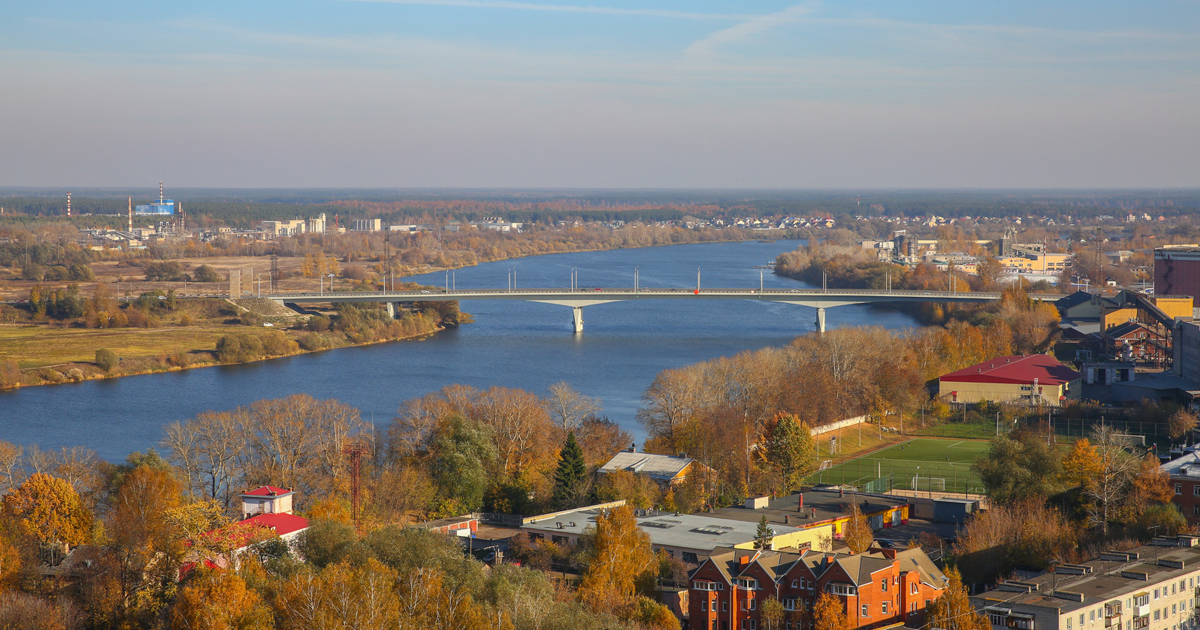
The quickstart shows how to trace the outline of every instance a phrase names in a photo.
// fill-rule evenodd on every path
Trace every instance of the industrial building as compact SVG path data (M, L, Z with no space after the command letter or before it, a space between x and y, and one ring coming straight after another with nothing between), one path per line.
M1154 249L1154 290L1156 295L1174 294L1191 296L1193 300L1193 307L1200 306L1200 275L1200 247L1189 246L1185 247L1167 247Z
M742 506L734 506L718 509L708 514L714 517L757 524L764 515L768 523L824 531L827 527L835 540L841 539L851 516L851 506L856 504L867 519L872 529L876 531L908 524L911 506L905 498L888 495L854 492L848 492L836 487L809 488L802 492L774 498L765 496L747 498Z
M939 395L951 402L965 403L992 402L1009 402L1061 406L1065 401L1079 398L1082 387L1082 375L1050 356L1042 354L1003 356L944 375L939 378Z

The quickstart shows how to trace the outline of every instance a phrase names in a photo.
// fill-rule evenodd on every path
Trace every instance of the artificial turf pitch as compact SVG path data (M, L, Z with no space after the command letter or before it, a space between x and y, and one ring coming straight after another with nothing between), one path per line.
M983 492L982 484L971 470L971 464L987 450L989 442L980 440L965 440L917 438L835 465L808 477L809 483L847 484L863 488L868 482L891 475L891 489L940 490L943 483L935 480L943 479L945 492ZM919 475L922 480L914 489L913 480Z

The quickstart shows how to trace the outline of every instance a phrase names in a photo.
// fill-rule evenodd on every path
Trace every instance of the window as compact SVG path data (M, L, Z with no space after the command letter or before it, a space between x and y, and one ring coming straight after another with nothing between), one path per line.
M756 608L756 600L754 599L750 599L748 600L749 606L749 610L754 611Z
M756 590L757 586L757 580L753 578L738 578L736 581L738 587L745 590Z
M916 602L912 602L910 606L910 612L915 613L917 610L917 606Z
M712 591L716 590L717 583L710 581L703 581L699 580L694 582L692 587L696 590L707 591Z
M917 582L913 582L910 586L910 593L913 594L917 594L919 589Z
M746 619L741 621L741 626L742 630L756 630L756 620L752 619Z
M711 625L711 630L717 630L717 623L718 623L716 619L713 619Z
M870 616L869 615L869 610L868 605L862 605L861 608L861 616L866 617Z
M1194 496L1200 496L1200 484L1197 484L1193 486L1193 492Z
M1200 515L1200 504L1195 504L1197 505L1193 505L1193 514L1196 515ZM1200 489L1200 485L1198 485L1197 488Z
M889 580L885 579L881 581L881 588L883 592L887 592L888 590L888 581Z
M1096 613L1095 609L1090 611L1090 616L1089 621L1094 621L1096 617Z
M827 591L835 595L842 595L847 596L856 594L854 586L834 583L827 584Z
M1082 612L1079 616L1079 624L1081 629L1085 622L1085 616Z
M782 600L782 603L785 610L790 611L796 611L797 598L787 598Z
M728 601L724 599L721 603L721 608L722 612L727 612L728 610Z
M1171 613L1172 615L1176 614L1176 604L1172 604L1171 609Z
M1153 592L1153 599L1156 600L1160 598L1160 589L1155 589Z
M707 610L707 600L701 600L700 603L700 608L701 612L706 612Z
M1160 611L1156 609L1153 613L1153 619L1157 622L1160 618Z
M1006 626L1006 616L995 613L989 613L988 614L989 620L992 625L1001 626ZM1070 618L1068 618L1068 628L1070 628Z
M888 602L882 602L882 614L887 616L888 612Z
M682 561L686 563L690 563L694 564L698 563L698 558L696 553L692 552L682 552Z
M1072 621L1073 621L1071 617L1067 617L1066 624L1067 629L1070 630L1072 629ZM1003 625L1001 624L995 624L994 622L994 625Z
M797 588L799 583L798 580L793 579L792 584L791 583L792 588Z

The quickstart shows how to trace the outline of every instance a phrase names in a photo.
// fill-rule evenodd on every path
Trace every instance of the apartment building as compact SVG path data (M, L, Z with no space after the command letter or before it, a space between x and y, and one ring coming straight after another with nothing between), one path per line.
M809 630L813 628L812 609L820 593L830 593L843 603L851 628L862 629L902 624L921 624L925 609L944 591L946 578L921 549L896 550L874 548L862 554L835 553L807 550L801 552L744 550L726 548L717 550L690 574L688 606L690 626L693 630L757 630L764 627L761 617L761 602L768 598L778 598L786 611L782 630Z
M1085 563L1059 565L1053 572L1029 580L1004 582L994 589L975 596L971 600L976 609L987 615L994 630L1187 630L1195 627L1200 570L1200 538L1189 536L1157 538L1152 544L1125 551L1111 551Z

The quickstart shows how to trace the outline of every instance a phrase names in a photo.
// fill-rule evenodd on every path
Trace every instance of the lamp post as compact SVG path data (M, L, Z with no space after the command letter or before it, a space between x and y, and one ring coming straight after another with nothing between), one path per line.
M330 274L327 274L330 279L330 291L331 295L334 291L333 290L333 284L335 276L336 275L332 273L328 273Z

